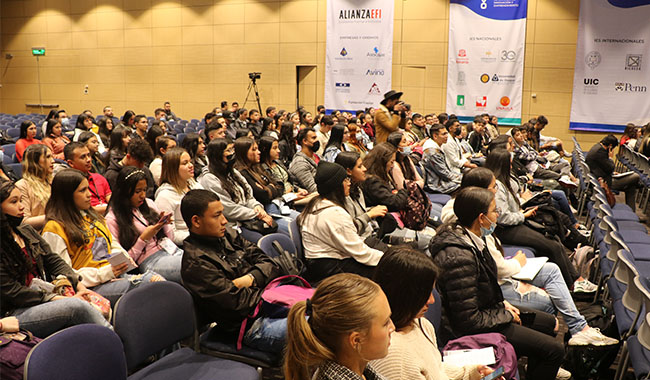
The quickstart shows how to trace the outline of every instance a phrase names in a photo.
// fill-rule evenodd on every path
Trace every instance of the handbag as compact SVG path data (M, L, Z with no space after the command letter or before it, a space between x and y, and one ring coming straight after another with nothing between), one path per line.
M26 359L31 349L39 343L42 339L35 337L28 331L20 329L20 332L12 333L2 333L0 336L0 373L3 379L12 380L23 380L24 364Z
M599 177L598 180L605 193L606 197L606 199L610 207L614 207L616 203L616 200L614 195L607 183L603 178Z
M270 226L262 220L256 219L252 219L254 220L249 220L241 222L240 223L242 227L248 230L260 233L262 235L266 235L277 232L278 226L274 219Z

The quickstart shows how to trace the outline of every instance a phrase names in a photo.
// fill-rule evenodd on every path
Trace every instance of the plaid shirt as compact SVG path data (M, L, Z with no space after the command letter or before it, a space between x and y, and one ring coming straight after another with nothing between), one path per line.
M327 361L318 368L316 380L363 380L363 378L346 367L331 361ZM366 380L384 380L384 378L379 374L369 365L367 365L363 374Z

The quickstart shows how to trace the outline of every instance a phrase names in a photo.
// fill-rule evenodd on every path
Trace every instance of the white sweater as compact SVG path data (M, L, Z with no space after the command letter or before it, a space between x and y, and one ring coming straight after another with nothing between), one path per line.
M316 205L313 212L305 216L301 225L301 232L305 254L307 259L325 258L344 259L352 257L360 263L370 266L376 266L384 252L368 247L358 234L352 218L345 209L328 200L324 199Z
M185 194L179 193L176 190L170 183L163 183L157 190L155 194L155 203L158 209L166 213L172 213L173 223L171 224L174 234L174 243L179 246L182 246L184 240L189 234L188 228L183 219L180 208L181 202ZM202 185L194 181L193 180L189 190L198 189L203 189Z

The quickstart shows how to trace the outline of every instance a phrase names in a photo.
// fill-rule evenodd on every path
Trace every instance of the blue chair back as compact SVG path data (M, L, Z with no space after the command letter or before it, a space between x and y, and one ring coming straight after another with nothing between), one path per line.
M6 165L14 172L14 173L17 177L22 178L22 164L20 163L11 163Z
M127 368L122 343L117 335L107 327L91 324L83 324L70 327L53 334L35 346L26 358L24 380L114 380L127 379Z
M435 301L428 309L424 316L429 322L431 322L435 329L437 342L439 346L444 344L440 338L441 328L442 304L440 295L436 289L434 288L432 293Z
M193 336L195 329L194 304L191 296L186 289L176 283L168 281L164 281L141 285L122 296L115 306L113 320L114 329L122 340L128 368L133 369L151 356L179 341Z
M300 260L304 260L304 255L301 235L300 231L300 227L298 225L297 220L292 220L289 225L289 230L290 236L296 248L296 252Z
M293 255L296 255L296 248L292 240L288 235L281 233L274 233L267 235L263 236L258 240L257 245L267 256L271 257L275 257L279 255L277 251L273 248L273 243L277 241L283 249Z
M18 128L11 128L6 131L8 136L13 139L16 140L19 138L20 134L20 129Z

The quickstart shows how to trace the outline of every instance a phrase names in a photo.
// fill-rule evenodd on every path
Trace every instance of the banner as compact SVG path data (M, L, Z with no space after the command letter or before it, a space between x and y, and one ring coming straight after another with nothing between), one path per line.
M590 0L580 2L580 10L570 123L570 129L604 132L623 132L627 123L642 124L650 119L650 70L648 66L650 55L650 0Z
M353 111L378 106L384 94L391 89L394 1L380 0L328 0L326 47L325 82L325 106L328 111L335 110Z
M527 7L527 0L450 0L449 53L446 112L450 114L456 114L461 122L470 122L476 115L485 113L498 116L500 125L521 125L521 110Z

